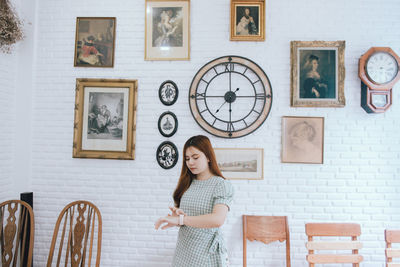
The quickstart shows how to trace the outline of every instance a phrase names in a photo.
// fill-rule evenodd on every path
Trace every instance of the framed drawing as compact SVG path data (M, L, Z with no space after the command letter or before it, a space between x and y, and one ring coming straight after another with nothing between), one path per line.
M159 98L161 102L165 105L169 106L174 104L177 100L179 91L177 85L173 82L174 81L168 80L162 83L159 88Z
M115 31L116 17L78 17L76 23L75 53L74 62L74 67L113 67L114 63L115 45Z
M169 141L166 141L161 143L157 149L156 156L157 161L160 166L161 167L165 169L169 169L173 168L176 164L179 156L177 148L174 143L173 143Z
M231 0L231 19L230 40L235 41L265 41L265 0Z
M145 60L190 60L190 0L146 0L145 29Z
M324 143L324 117L296 117L284 116L282 119L282 162L289 163L308 163L321 164L323 163Z
M137 104L137 80L107 79L80 79L78 78L76 82L76 93L75 110L74 131L73 154L74 158L126 159L134 160L135 144L136 116Z
M345 107L344 87L345 71L344 59L345 41L291 41L291 106L296 107Z
M218 164L221 171L225 178L230 179L255 180L263 180L263 148L216 148L214 149Z
M158 122L158 128L160 133L165 137L169 137L173 136L176 132L178 127L178 121L176 116L173 112L167 111L160 115Z

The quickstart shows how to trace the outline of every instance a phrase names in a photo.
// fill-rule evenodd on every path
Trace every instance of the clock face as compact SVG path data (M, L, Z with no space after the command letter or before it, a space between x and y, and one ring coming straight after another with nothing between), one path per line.
M237 138L248 134L256 130L267 118L271 108L272 100L272 89L267 76L264 72L257 64L246 58L235 56L225 56L211 61L202 67L195 76L192 81L189 93L189 103L192 114L198 124L206 131L216 136L227 138Z
M366 72L368 76L374 83L379 84L384 84L389 82L393 80L396 76L398 72L398 67L396 59L388 53L384 52L378 52L371 55L368 60L366 64Z

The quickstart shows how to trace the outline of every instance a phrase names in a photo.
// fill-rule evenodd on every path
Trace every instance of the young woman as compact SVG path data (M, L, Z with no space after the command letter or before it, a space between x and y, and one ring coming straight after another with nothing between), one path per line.
M180 226L176 248L172 266L175 267L224 267L228 265L227 252L223 238L219 228L225 221L233 196L233 189L231 184L223 178L217 164L215 155L209 139L205 136L200 135L191 137L185 144L183 151L184 162L183 163L181 173L177 186L173 195L175 207L170 207L172 213L165 217L159 218L155 224L156 230L162 225L161 229L165 229L171 227Z
M306 78L304 82L304 90L305 94L304 97L307 98L325 98L327 93L328 89L327 83L321 77L319 71L318 73L319 59L318 57L314 55L310 55L303 67L307 72L306 74Z

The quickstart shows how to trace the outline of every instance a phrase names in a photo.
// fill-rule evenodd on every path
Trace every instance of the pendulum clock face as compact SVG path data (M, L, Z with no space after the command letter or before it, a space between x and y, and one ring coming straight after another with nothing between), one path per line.
M205 130L213 135L225 138L236 138L244 136L253 132L263 123L268 116L272 105L272 89L268 77L264 72L257 64L250 60L239 56L226 56L215 59L209 62L200 69L195 76L192 81L189 93L189 103L192 114L197 123Z

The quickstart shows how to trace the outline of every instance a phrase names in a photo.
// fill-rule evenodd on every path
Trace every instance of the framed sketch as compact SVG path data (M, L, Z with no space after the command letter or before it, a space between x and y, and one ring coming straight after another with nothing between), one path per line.
M235 41L265 41L265 0L231 0L231 21L230 40Z
M134 160L135 144L136 118L137 100L137 80L107 79L83 79L77 78L76 83L75 118L74 127L73 157L78 158L122 159Z
M296 107L345 107L344 85L345 71L344 59L345 41L291 41L291 106Z
M321 164L323 163L324 143L324 117L298 117L284 116L282 119L282 162L289 163L308 163Z
M219 168L226 179L231 179L254 180L263 180L263 148L216 148L214 149Z
M115 45L115 31L116 17L78 17L76 23L75 53L74 62L74 67L113 67L114 63Z
M169 169L173 168L176 164L178 160L179 154L177 148L174 143L173 143L169 141L166 141L161 143L157 149L156 156L157 161L160 166L161 167L165 169Z
M167 111L160 115L158 122L158 128L160 133L165 137L169 137L173 136L176 132L178 127L178 121L176 116L173 112Z
M173 82L174 81L168 80L162 83L159 88L159 98L161 102L165 105L169 106L174 104L177 100L179 91L177 85Z
M190 0L146 0L145 29L145 60L190 60Z

